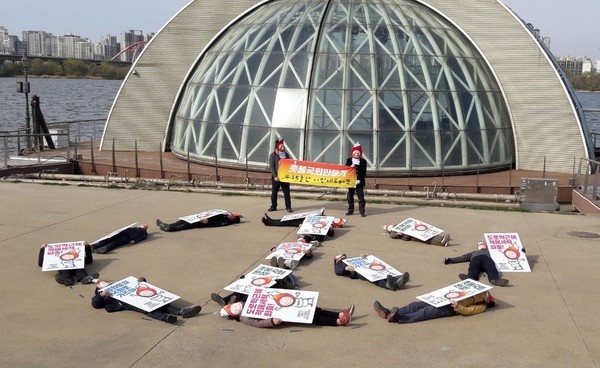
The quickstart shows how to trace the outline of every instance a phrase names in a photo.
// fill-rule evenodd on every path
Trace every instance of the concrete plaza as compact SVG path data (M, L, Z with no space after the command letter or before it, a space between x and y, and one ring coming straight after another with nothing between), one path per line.
M216 316L219 306L210 299L210 292L228 293L221 288L264 261L272 246L295 239L296 228L266 227L259 221L270 203L267 197L189 193L163 190L123 190L77 186L0 182L3 203L0 215L0 287L5 298L0 319L2 325L0 367L257 367L274 366L297 367L600 367L600 315L596 310L600 304L598 263L600 259L599 216L592 215L533 213L367 203L368 217L350 216L348 226L341 229L296 270L302 289L320 291L319 306L329 309L342 309L353 303L357 306L352 323L346 328L291 324L272 329L259 329ZM96 254L88 272L99 272L103 279L115 281L130 275L144 275L150 282L183 297L176 305L202 305L201 315L173 325L151 319L141 314L127 311L111 314L90 307L94 285L61 286L55 283L52 272L42 272L36 263L40 244L73 240L93 241L118 228L137 221L150 223L149 240L104 254ZM472 251L485 232L518 232L527 251L532 273L508 273L509 287L492 289L499 305L488 312L470 317L458 316L405 325L384 322L372 309L374 299L389 307L405 305L420 295L458 281L457 274L466 271L467 263L444 265L442 259ZM339 253L376 255L412 277L406 289L392 292L363 281L334 276L331 258ZM384 223L400 221L407 217L415 217L448 231L453 236L448 248L390 239L380 228ZM242 223L228 227L164 233L155 226L156 218L170 223L179 217L213 208L227 209L243 215ZM292 199L296 212L323 207L328 215L343 216L346 203ZM280 210L269 215L280 217L286 213Z

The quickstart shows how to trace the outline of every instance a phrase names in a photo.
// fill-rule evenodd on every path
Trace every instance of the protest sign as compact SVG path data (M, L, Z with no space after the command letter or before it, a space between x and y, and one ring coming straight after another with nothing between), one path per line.
M499 272L531 272L531 271L523 246L517 233L485 233L484 238L491 256Z
M218 209L212 209L195 214L181 217L179 219L187 222L191 224L194 223L216 216L216 215L229 213L229 211Z
M44 257L42 267L42 271L55 271L73 269L83 269L85 266L85 241L73 241L71 242L67 242L47 244L44 250Z
M241 316L261 319L278 318L285 322L307 323L312 323L317 305L319 293L314 291L275 289L255 287L251 291L242 311Z
M343 259L343 262L355 268L356 273L357 272L368 280L372 282L383 279L386 279L388 275L394 276L400 276L402 273L382 260L372 255L369 255L365 257L356 257Z
M291 260L298 261L312 248L312 244L308 243L300 242L285 242L279 244L276 249L265 258L268 259L282 257L285 259L289 259Z
M261 264L243 277L226 286L224 289L229 291L241 293L245 294L249 294L251 289L256 286L267 287L274 285L278 279L284 278L292 272L291 270L286 270L281 268L269 266Z
M180 298L180 297L156 286L144 281L140 282L136 277L130 276L126 278L100 289L100 291L108 292L113 298L132 306L139 308L147 312L150 312L168 304Z
M305 218L298 231L297 234L301 235L305 234L314 235L326 235L331 227L334 217L332 216L310 216Z
M417 297L417 299L421 300L435 307L439 307L451 304L451 300L459 301L488 290L492 290L492 287L471 279L466 279L451 285Z
M280 221L282 222L289 221L291 220L304 218L310 216L318 216L322 215L325 209L321 207L321 209L303 212L286 215L282 217Z
M282 159L279 161L278 176L282 182L309 185L330 187L343 188L351 188L355 187L356 175L356 171L353 167L341 165L290 159Z
M422 221L411 218L407 218L407 219L394 226L391 231L399 232L405 234L423 241L426 241L431 238L443 232L443 230Z
M120 233L125 230L134 226L138 224L137 222L131 224L116 230L101 238L91 243L92 246L102 241L102 240L110 238Z

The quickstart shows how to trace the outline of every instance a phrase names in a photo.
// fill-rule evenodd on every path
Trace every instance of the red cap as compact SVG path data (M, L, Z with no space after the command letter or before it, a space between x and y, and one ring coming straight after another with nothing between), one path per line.
M360 143L356 143L352 148L350 152L351 156L352 155L354 151L359 151L361 157L363 153L362 146L361 147Z

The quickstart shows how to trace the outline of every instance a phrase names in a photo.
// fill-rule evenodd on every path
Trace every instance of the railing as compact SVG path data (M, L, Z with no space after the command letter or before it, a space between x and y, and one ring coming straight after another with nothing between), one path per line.
M598 195L598 191L600 184L600 162L598 161L581 158L580 160L578 172L575 179L574 187L585 197L599 205L600 205L600 198Z
M102 134L105 122L105 119L94 119L92 120L83 120L48 123L49 134L27 134L26 130L22 129L10 131L0 131L0 156L3 167L7 167L9 159L14 156L24 155L26 152L29 157L36 157L34 153L38 153L37 157L38 161L43 161L40 154L43 151L48 149L45 143L45 137L50 136L56 148L67 148L65 159L71 159L77 155L76 150L76 145L80 142L99 138Z

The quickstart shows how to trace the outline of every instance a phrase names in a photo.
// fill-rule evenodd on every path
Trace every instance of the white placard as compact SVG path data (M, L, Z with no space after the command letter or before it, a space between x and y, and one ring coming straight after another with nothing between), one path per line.
M285 242L279 244L275 250L265 258L268 259L282 257L285 259L289 259L291 260L298 261L312 248L312 244L308 243L300 242Z
M394 276L400 276L402 273L382 260L372 255L369 255L365 257L359 257L347 258L342 261L347 264L354 267L356 272L357 272L368 280L372 282L384 279L386 279L388 275Z
M327 235L328 232L332 225L334 218L333 216L308 216L301 225L297 233L298 234L321 235Z
M319 293L314 291L275 289L256 287L251 290L241 315L246 317L262 319L277 318L287 322L304 323L310 324L313 320L317 305Z
M523 250L523 246L520 240L518 233L485 233L484 238L491 256L495 263L499 272L531 272L530 266L527 259L526 254Z
M126 226L114 231L107 235L91 243L92 246L100 242L105 239L107 239L114 236L127 229L135 226L139 223L136 222Z
M443 233L444 230L438 228L434 226L419 220L412 218L407 218L407 219L394 226L391 231L399 232L405 234L423 241L426 241L438 234Z
M213 210L204 211L196 214L184 216L179 218L181 220L185 221L189 223L194 223L199 222L205 219L221 214L229 213L229 211L218 209L211 209Z
M451 304L451 300L459 301L480 293L486 291L491 290L492 286L487 285L471 279L466 279L446 287L434 291L429 293L418 296L416 298L433 306L438 307Z
M42 267L42 271L55 271L73 269L83 269L85 266L85 241L73 241L71 242L67 242L47 244L44 250L44 255Z
M139 282L137 277L130 276L101 289L99 291L105 291L110 293L113 298L148 312L155 310L180 298L179 296L146 282Z
M253 287L268 287L274 285L278 279L284 278L293 271L275 267L269 266L261 264L245 276L224 287L225 290L246 294L249 294Z

